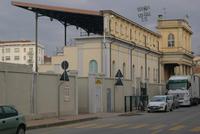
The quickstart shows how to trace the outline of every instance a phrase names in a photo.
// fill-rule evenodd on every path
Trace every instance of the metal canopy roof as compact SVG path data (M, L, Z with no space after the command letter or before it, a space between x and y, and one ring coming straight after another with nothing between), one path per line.
M23 8L27 10L32 11L36 13L39 13L40 15L49 17L57 20L64 24L77 26L83 29L89 34L89 33L100 34L102 35L103 33L103 14L102 16L101 12L88 10L84 10L61 7L53 6L48 6L46 5L29 3L12 1L12 5Z

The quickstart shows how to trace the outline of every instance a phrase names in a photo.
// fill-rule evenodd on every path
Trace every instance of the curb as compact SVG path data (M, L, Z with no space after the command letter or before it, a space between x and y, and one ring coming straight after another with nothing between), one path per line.
M87 118L75 120L66 121L56 122L44 124L32 126L28 126L27 129L28 130L37 129L42 128L46 128L50 127L63 125L76 123L81 122L93 120L99 119L99 117L89 117L91 118Z
M137 111L126 112L118 115L119 116L131 116L142 115L147 112L145 111L141 111L137 110Z

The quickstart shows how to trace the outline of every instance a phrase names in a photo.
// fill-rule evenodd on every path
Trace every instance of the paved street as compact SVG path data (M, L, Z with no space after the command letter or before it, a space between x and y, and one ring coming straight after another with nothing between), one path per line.
M66 125L55 127L40 129L31 130L27 131L27 134L82 134L103 134L123 134L121 133L128 134L132 134L133 132L139 134L155 134L159 133L166 134L172 133L177 134L181 134L200 133L200 105L196 106L188 108L188 107L184 108L180 108L171 112L166 113L162 112L150 113L146 113L138 115L130 116L118 116L114 118L113 117L84 122L73 124Z

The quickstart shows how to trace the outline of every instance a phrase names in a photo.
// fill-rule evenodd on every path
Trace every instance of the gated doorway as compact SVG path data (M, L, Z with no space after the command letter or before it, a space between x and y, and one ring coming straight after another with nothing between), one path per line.
M96 89L96 112L101 112L101 86L97 86Z

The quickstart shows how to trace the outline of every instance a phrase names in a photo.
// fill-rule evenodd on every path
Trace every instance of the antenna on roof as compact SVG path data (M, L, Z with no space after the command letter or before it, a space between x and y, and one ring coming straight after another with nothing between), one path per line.
M143 6L141 6L137 8L138 14L138 18L140 18L142 22L147 22L148 21L148 17L151 16L151 15L150 8L151 10L150 6L147 1L144 3L147 3Z
M166 8L161 9L163 10L164 18L166 18L167 13Z
M63 53L63 47L56 47L56 55L62 55Z
M189 21L189 15L187 13L184 18L186 21Z
M138 17L140 18L142 22L147 22L148 21L148 17L151 16L150 7L149 5L145 5L145 6L138 7L137 9L138 13Z

